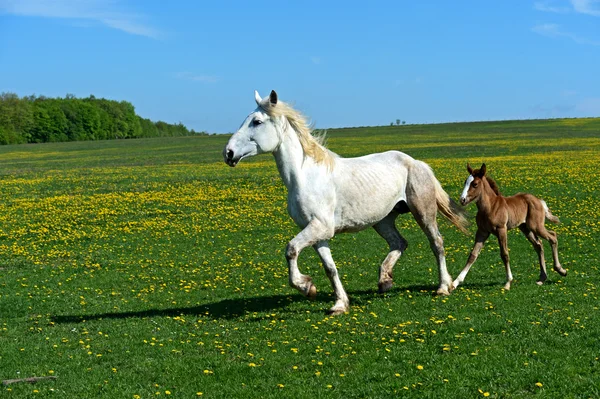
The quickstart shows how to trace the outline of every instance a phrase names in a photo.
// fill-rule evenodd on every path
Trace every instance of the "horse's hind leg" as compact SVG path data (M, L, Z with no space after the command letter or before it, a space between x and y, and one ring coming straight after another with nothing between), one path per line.
M313 246L319 256L325 269L327 275L333 287L336 298L336 304L328 311L332 315L339 315L349 310L349 300L340 280L337 269L333 260L329 246L327 241L321 241L314 245Z
M439 277L439 286L437 290L437 295L449 295L452 287L452 279L447 270L443 240L438 228L436 217L437 215L437 205L435 201L435 197L431 198L427 201L427 197L422 197L409 203L409 207L415 219L429 240L430 246L437 260Z
M547 240L550 244L552 250L554 266L554 270L562 276L566 276L567 272L560 264L558 257L558 245L557 236L555 232L550 230L546 230L544 226L539 232L538 235L543 238Z
M540 268L540 276L537 282L538 285L542 285L547 279L547 275L544 255L543 246L542 242L539 239L524 223L518 227L531 243L538 255Z
M379 272L379 280L378 285L379 293L384 293L391 289L393 282L392 272L394 266L402 254L406 249L408 245L407 241L399 233L395 225L395 220L398 214L392 213L378 223L373 226L375 230L381 237L385 239L389 246L389 252L380 267Z

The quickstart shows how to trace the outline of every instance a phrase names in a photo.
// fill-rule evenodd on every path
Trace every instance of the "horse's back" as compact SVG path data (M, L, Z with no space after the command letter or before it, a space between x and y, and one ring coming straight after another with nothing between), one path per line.
M544 218L544 208L540 199L532 194L526 193L519 193L509 197L504 197L508 208L509 216L509 228L514 228L524 223L528 225L532 223L537 224L541 221L543 222Z
M336 190L336 231L352 231L361 230L380 221L392 211L398 202L406 200L406 185L409 166L414 162L413 158L399 151L390 151L382 153L376 153L354 158L338 158L333 171L332 182Z

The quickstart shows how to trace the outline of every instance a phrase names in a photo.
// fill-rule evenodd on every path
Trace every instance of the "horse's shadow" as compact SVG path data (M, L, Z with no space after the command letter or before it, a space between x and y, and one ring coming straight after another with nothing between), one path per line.
M195 306L158 309L149 309L137 311L74 315L58 315L51 318L52 322L60 324L69 323L80 323L86 321L106 319L119 319L157 317L174 317L184 315L228 320L241 318L249 314L269 312L277 310L284 313L293 312L289 308L292 303L301 302L308 303L306 299L297 293L287 295L275 295L245 298L226 299L210 303ZM375 290L359 290L349 291L348 294L354 304L362 304L374 298L381 298L404 292L409 292L414 295L435 295L435 288L430 285L409 285L411 286L395 287L384 294L380 294ZM327 292L318 294L315 301L324 304L323 310L324 314L327 308L326 304L332 304L334 300L333 293ZM250 318L250 320L262 320L259 318Z
M160 316L158 317L173 317L185 315L202 317L201 316L217 319L233 319L241 317L249 313L272 311L278 309L285 309L290 303L303 299L298 295L272 295L259 297L247 298L226 299L210 303L188 307L181 307L123 312L114 312L83 315L61 315L52 317L52 321L56 323L78 323L91 320L141 318Z

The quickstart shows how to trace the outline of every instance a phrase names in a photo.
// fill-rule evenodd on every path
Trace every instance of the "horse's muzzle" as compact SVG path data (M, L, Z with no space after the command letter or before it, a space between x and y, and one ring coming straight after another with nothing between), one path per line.
M223 155L224 155L224 162L229 165L231 167L235 167L238 162L239 162L239 158L236 159L234 156L234 152L230 149L225 148Z

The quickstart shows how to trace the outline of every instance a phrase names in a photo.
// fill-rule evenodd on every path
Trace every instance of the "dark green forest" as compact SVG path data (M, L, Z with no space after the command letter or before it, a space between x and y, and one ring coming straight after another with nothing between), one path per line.
M86 98L77 98L72 95L67 95L63 98L50 98L42 96L31 96L19 97L13 93L1 93L0 98L0 144L40 143L49 142L161 137L184 136L207 133L187 129L182 123L172 124L161 121L154 122L136 115L134 106L126 101L119 101L97 98L92 95Z

